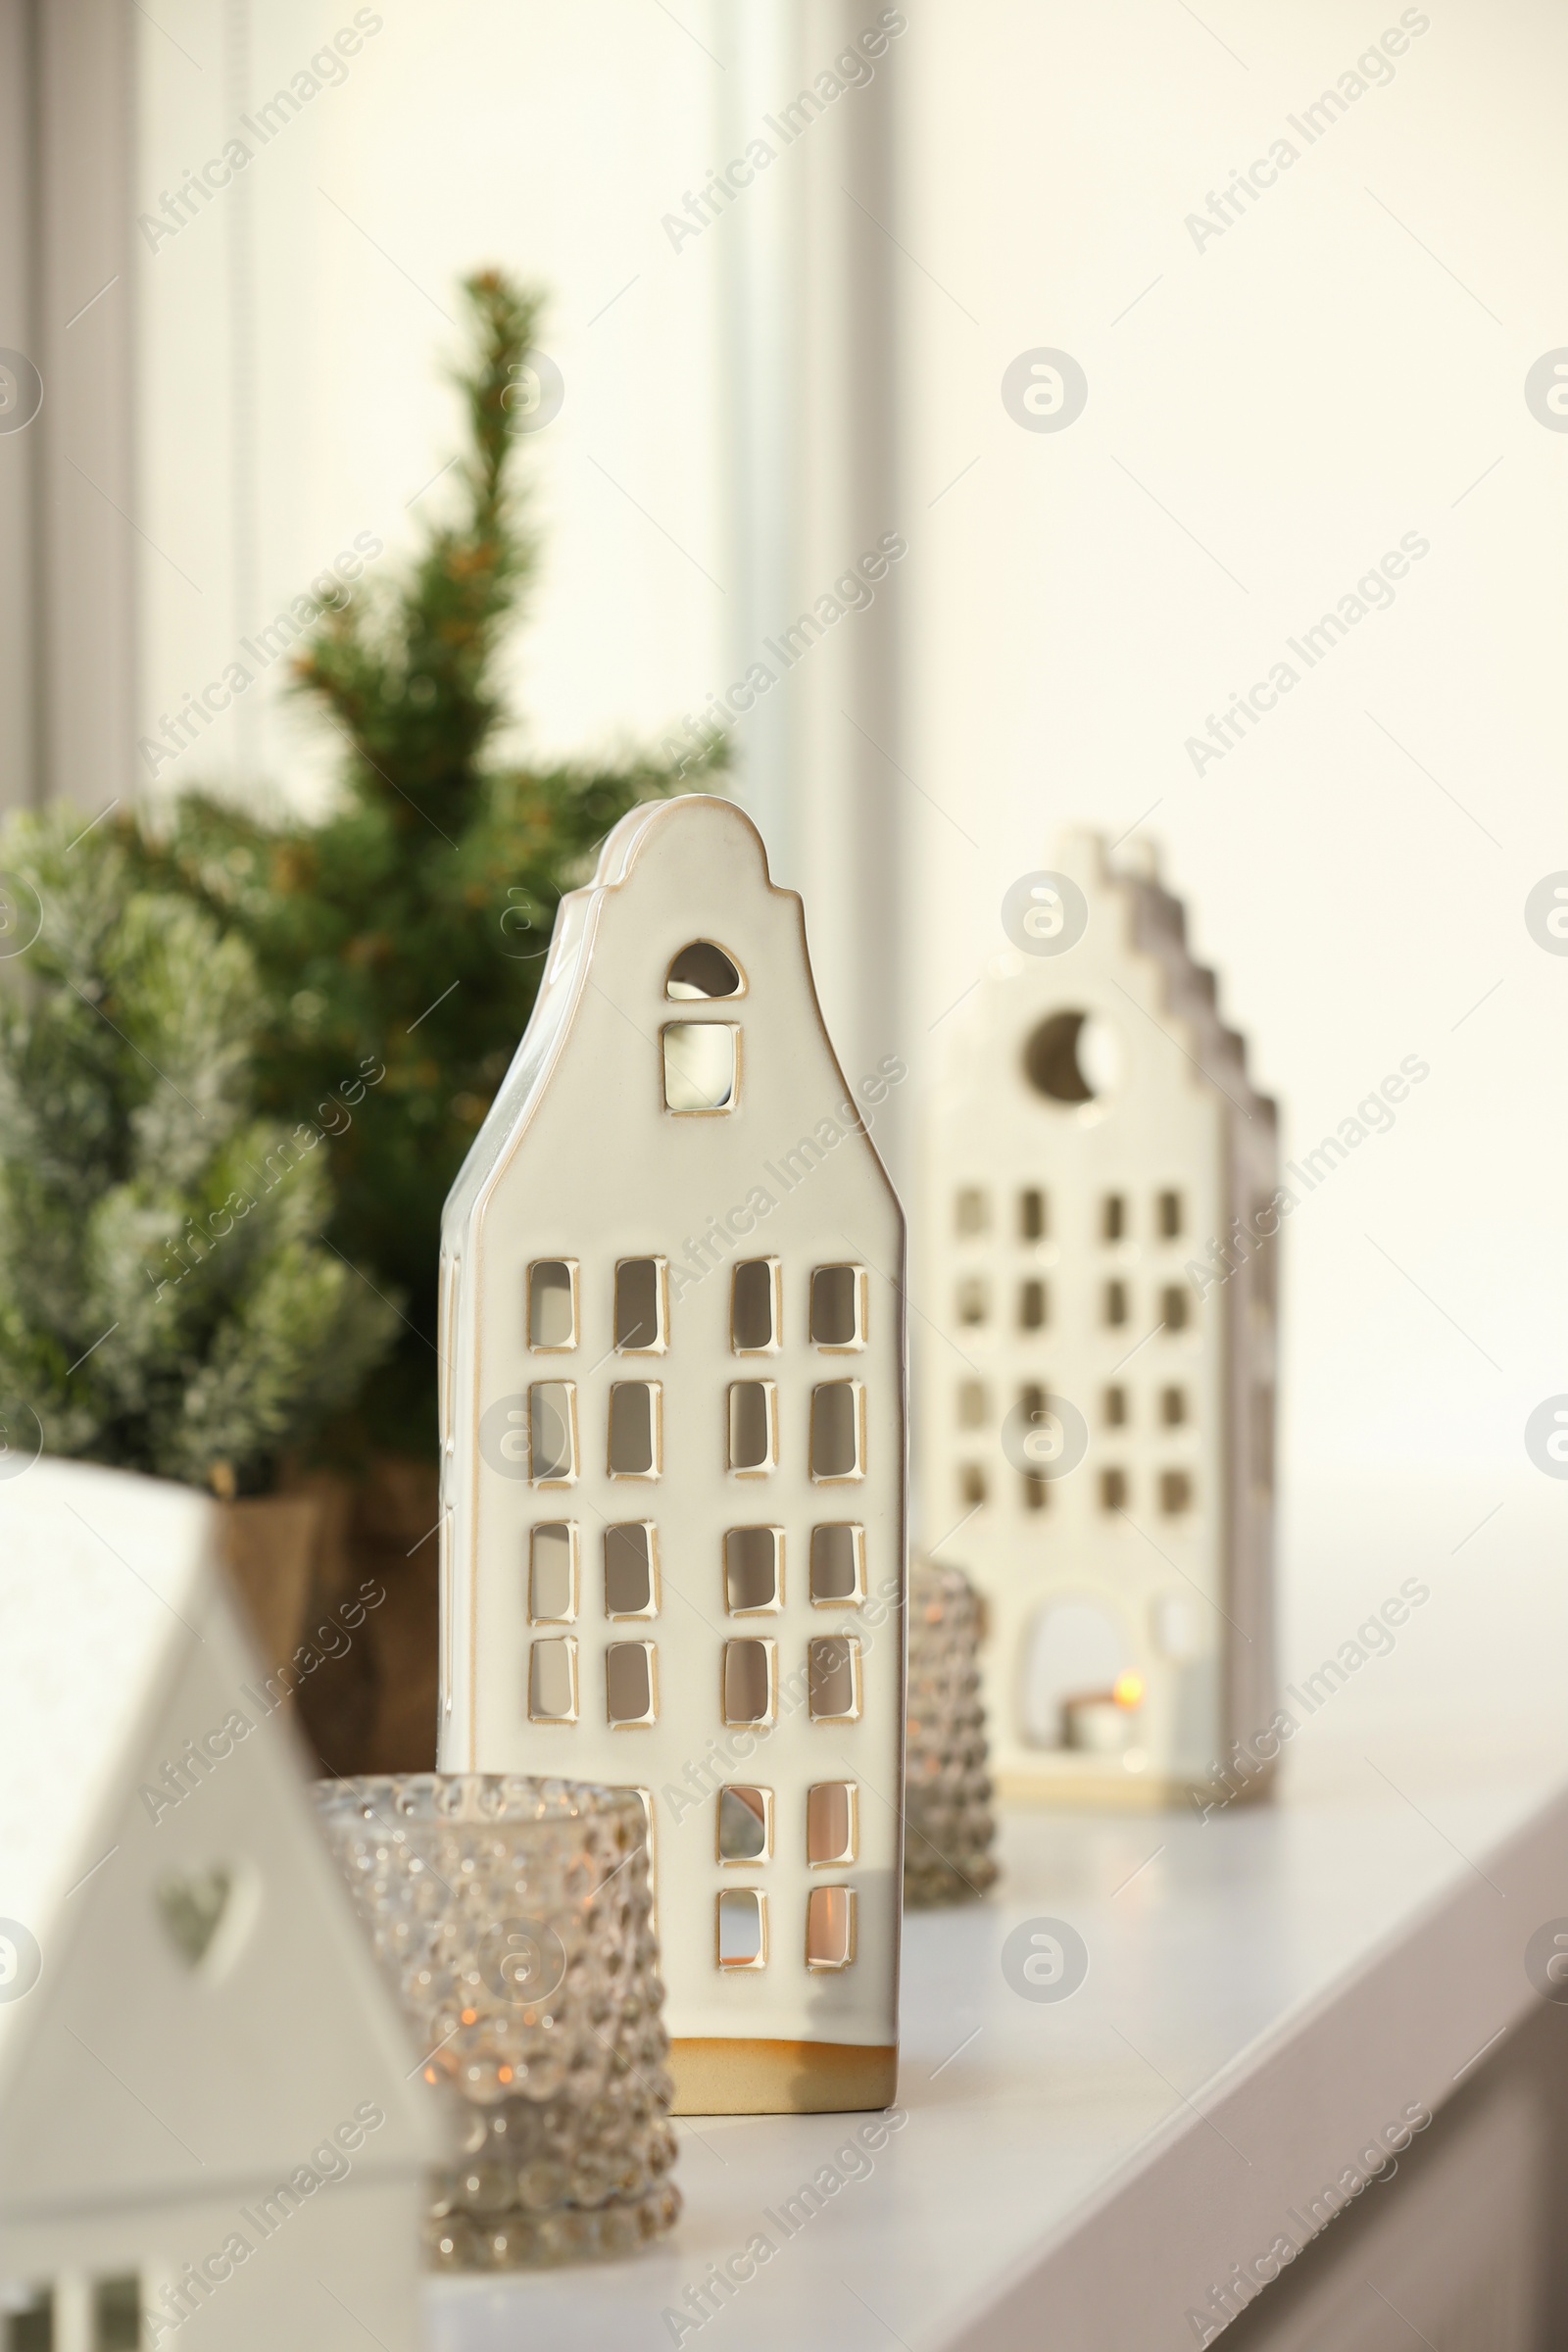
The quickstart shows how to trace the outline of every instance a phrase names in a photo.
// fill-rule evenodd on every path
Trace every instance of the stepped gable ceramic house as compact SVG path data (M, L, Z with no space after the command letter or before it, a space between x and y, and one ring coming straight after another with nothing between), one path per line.
M425 2167L442 2155L439 2111L409 2078L411 2047L316 1828L284 1711L276 1711L217 1572L218 1511L193 1491L106 1469L10 1456L0 1494L0 2339L15 2352L118 2352L175 2343L221 2352L334 2352L360 2333L396 2352L420 2344L418 2290Z
M1004 1794L1035 1800L1158 1802L1200 1786L1218 1795L1233 1741L1251 1741L1272 1716L1272 1556L1277 1229L1290 1198L1279 1195L1276 1107L1249 1082L1242 1040L1218 1016L1214 976L1190 956L1181 906L1158 882L1152 856L1115 865L1095 837L1064 844L1056 874L1026 877L1008 902L1010 947L950 1026L946 1070L926 1101L920 1257L922 1510L929 1541L970 1569L987 1601L986 1694L996 1774ZM1269 1776L1254 1760L1242 1780L1257 1794Z
M442 1330L444 1450L441 1767L558 1774L637 1788L648 1811L678 2112L798 2111L881 2105L894 2096L901 1872L905 1425L902 1211L865 1129L902 1066L891 1060L851 1092L820 1020L798 896L771 885L760 836L733 804L695 795L638 808L607 839L593 883L562 902L543 986L517 1055L449 1200L444 1228Z

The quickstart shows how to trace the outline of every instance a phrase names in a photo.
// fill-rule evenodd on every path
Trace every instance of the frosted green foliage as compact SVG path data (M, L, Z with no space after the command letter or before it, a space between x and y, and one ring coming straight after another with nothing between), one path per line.
M80 815L14 816L0 835L0 864L22 908L42 914L38 938L0 972L0 1393L12 1444L27 1440L36 1414L44 1448L204 1484L225 1465L244 1489L265 1486L275 1457L347 1398L391 1344L397 1312L320 1238L332 1210L331 1140L311 1120L289 1129L251 1115L252 1046L264 1004L250 948L188 899L139 890L126 853L108 829L83 835Z

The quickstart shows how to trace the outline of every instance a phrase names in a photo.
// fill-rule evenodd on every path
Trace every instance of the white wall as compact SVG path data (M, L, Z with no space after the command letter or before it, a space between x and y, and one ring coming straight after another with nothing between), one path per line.
M269 141L240 174L174 237L140 247L144 398L143 705L151 731L175 695L220 675L241 637L308 583L359 530L373 532L394 555L414 542L413 499L457 448L460 417L443 373L463 348L459 276L494 261L551 293L543 340L566 381L560 417L525 446L544 561L534 625L517 643L514 689L540 751L602 751L661 733L719 674L725 564L716 263L711 243L672 249L659 222L710 154L713 66L668 14L621 0L592 7L470 0L443 9L388 4L345 73ZM346 0L274 0L267 7L173 0L142 27L142 200L150 212L182 166L198 166L356 16ZM279 711L272 672L157 780L186 782L200 773L320 783L331 769L318 731ZM440 482L417 511L439 511Z
M1568 19L1523 0L1418 11L1430 26L1313 146L1286 127L1400 15L1338 0L1305 12L1219 0L1198 12L1145 0L1113 10L989 0L916 17L906 153L909 510L924 518L907 582L916 604L907 728L916 779L970 833L915 808L921 872L909 918L928 950L909 1028L921 1038L999 944L999 902L1070 817L1156 834L1263 1082L1283 1097L1290 1152L1329 1133L1406 1054L1432 1065L1390 1132L1364 1143L1289 1224L1286 1490L1297 1510L1355 1466L1424 1506L1434 1481L1457 1480L1451 1543L1499 1498L1545 1514L1560 1536L1567 1494L1526 1463L1521 1429L1531 1406L1568 1384L1568 1213L1557 1178L1568 1135L1558 1044L1568 966L1526 936L1522 903L1538 877L1563 865L1560 699L1568 441L1526 412L1525 369L1560 342L1568 161L1559 132ZM1431 542L1387 611L1371 612L1239 746L1198 773L1183 745L1410 530ZM1062 432L1020 430L999 396L1007 363L1035 346L1064 347L1087 370L1088 408ZM1200 249L1183 219L1285 131L1301 154L1251 211ZM1358 1544L1349 1507L1325 1521L1340 1544Z
M543 571L508 666L528 751L563 754L656 744L745 677L768 641L902 521L894 489L890 97L905 31L876 33L880 10L848 0L691 0L672 12L638 0L555 0L521 11L496 0L421 10L398 0L356 12L368 30L338 79L264 141L244 122L357 16L342 0L173 0L140 24L141 199L148 212L238 130L254 158L172 236L149 226L138 243L142 370L142 783L156 791L215 777L310 801L328 789L336 745L281 693L279 661L185 750L159 748L160 722L245 654L240 646L362 531L385 541L389 560L412 543L411 498L438 512L459 417L441 371L458 349L456 278L492 260L550 291L543 345L564 371L565 404L525 451ZM747 711L732 703L739 789L765 828L777 877L807 891L819 982L852 1082L893 1047L899 862L890 840L902 762L893 691L895 578ZM713 169L753 155L760 138L773 157L700 232L664 225ZM845 83L804 128L779 128L778 114L864 34Z

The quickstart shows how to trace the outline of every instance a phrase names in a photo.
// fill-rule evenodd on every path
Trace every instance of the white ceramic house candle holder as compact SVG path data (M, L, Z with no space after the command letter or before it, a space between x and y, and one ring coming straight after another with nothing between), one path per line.
M1182 906L1158 882L1152 858L1114 864L1096 838L1065 843L1053 871L1023 877L1003 909L1011 945L948 1027L946 1070L926 1101L921 1195L919 1443L926 1540L968 1567L988 1605L991 1633L983 1654L995 1778L1005 1798L1163 1803L1190 1787L1236 1788L1228 1754L1271 1722L1276 1236L1295 1200L1279 1186L1276 1108L1249 1081L1242 1040L1219 1019L1214 979L1187 951ZM1260 1793L1269 1771L1240 1774L1245 1793Z
M0 1478L0 2342L66 2352L178 2344L240 2352L335 2352L355 2338L409 2352L425 2342L418 2296L426 2171L448 2151L440 2112L412 2076L419 2056L377 1971L310 1814L283 1675L252 1652L226 1589L218 1506L189 1489L108 1469L7 1452Z
M846 1085L814 998L800 899L771 885L759 833L731 803L692 796L639 808L607 840L593 884L563 901L541 993L520 1049L448 1202L442 1250L442 1770L571 1776L637 1788L649 1821L677 2112L816 2111L882 2105L894 2096L901 1874L905 1426L902 1210L865 1129L890 1071Z

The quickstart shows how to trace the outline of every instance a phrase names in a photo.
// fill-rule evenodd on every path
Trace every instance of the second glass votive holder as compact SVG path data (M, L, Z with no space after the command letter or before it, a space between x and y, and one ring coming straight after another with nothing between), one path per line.
M462 2094L460 2161L438 2178L426 2234L430 2263L439 2270L513 2269L629 2253L663 2234L680 2213L680 2195L668 2177L677 2145L667 2119L671 2090L651 1908L645 1816L635 1791L517 1776L426 1774L320 1782L315 1788L317 1809L361 1919L424 2052L424 2079Z
M908 1592L908 1665L906 1780L905 1902L914 1908L957 1901L985 1892L998 1875L989 1849L995 1834L978 1658L981 1612L979 1597L961 1571L911 1560Z

